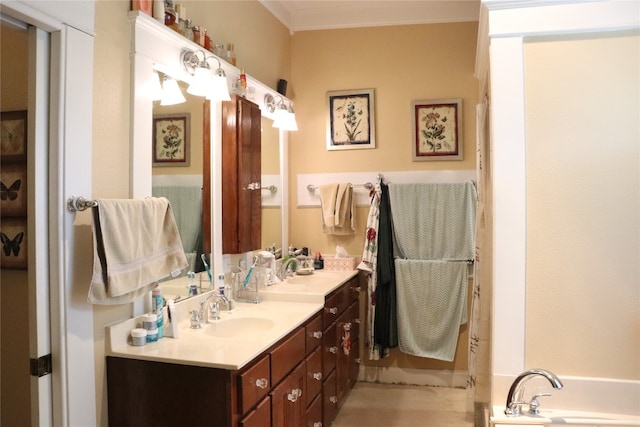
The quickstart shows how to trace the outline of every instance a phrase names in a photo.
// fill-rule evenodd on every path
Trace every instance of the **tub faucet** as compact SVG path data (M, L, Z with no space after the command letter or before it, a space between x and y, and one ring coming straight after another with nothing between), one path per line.
M523 399L524 393L524 387L527 381L536 376L541 376L546 378L555 389L562 389L563 385L559 378L551 372L543 369L530 369L520 374L513 382L509 390L506 402L505 414L511 416L517 416L521 415L521 405L530 403ZM543 395L537 395L535 401L535 410L537 411L538 404L537 397Z

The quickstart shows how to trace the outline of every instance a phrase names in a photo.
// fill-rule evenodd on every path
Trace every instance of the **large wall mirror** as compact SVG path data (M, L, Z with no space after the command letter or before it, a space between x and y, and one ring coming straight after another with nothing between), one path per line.
M210 262L214 275L225 273L221 243L221 218L223 214L220 199L217 195L222 191L220 184L220 146L221 112L220 103L213 103L208 110L204 110L204 99L186 94L186 88L191 77L182 67L180 59L183 49L198 50L198 46L143 14L131 12L131 19L133 32L132 59L131 186L131 198L140 198L156 195L166 195L167 187L190 187L194 194L198 194L198 186L211 189L211 217L210 232L211 252L205 256ZM272 116L263 108L262 101L265 93L277 94L265 85L248 76L248 84L256 89L253 101L262 108L262 172L263 176L262 205L262 249L275 244L277 248L287 244L287 216L281 202L287 198L286 148L288 143L286 133L272 127ZM154 116L168 116L189 114L190 152L189 165L174 166L152 165L152 125ZM153 101L154 79L158 79L158 73L169 76L179 81L187 102L168 107ZM193 237L193 232L185 233L185 251L192 253L188 258L192 263L191 269L198 271L202 269L200 258L202 247L198 237ZM229 82L239 75L239 70L223 62ZM204 152L202 143L206 132L210 134L211 148L209 153ZM203 168L208 162L211 166L211 182L202 179ZM205 118L203 111L210 111L210 129L204 126ZM198 209L197 202L183 208L188 212ZM184 206L175 201L174 212L180 212ZM193 227L194 215L185 221Z

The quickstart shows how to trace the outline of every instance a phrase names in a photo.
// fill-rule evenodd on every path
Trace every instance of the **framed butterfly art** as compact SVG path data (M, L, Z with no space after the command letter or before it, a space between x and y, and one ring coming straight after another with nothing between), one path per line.
M28 265L28 260L27 255L28 251L27 244L27 217L21 218L2 218L2 222L0 225L0 243L2 247L0 251L0 264L2 269L27 269Z
M27 110L22 111L12 111L0 113L0 157L3 165L7 163L26 163L27 125Z
M0 210L2 217L18 217L27 215L27 196L26 191L27 187L26 183L27 177L26 168L26 164L4 164L0 170Z

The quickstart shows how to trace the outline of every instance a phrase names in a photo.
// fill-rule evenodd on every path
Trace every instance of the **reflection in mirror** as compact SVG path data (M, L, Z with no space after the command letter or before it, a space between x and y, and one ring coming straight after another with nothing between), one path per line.
M180 234L189 266L181 275L186 276L188 271L201 272L205 270L201 257L203 253L202 244L202 226L203 152L203 104L204 98L193 96L187 93L187 84L180 81L179 86L187 101L180 104L165 106L160 105L160 101L154 101L153 110L153 117L162 116L166 118L189 115L190 119L185 139L186 159L184 163L154 164L152 171L152 196L157 197L166 197L170 202ZM186 278L163 285L166 295L174 295L179 294L184 297L188 295L187 283ZM163 144L163 138L167 136L158 129L154 134L155 140L153 146L154 150Z
M261 240L263 249L276 248L281 248L282 225L281 216L281 202L280 173L279 130L273 127L273 121L262 116L261 152L262 190L261 194L262 198L262 221ZM268 191L270 186L274 187L276 191Z

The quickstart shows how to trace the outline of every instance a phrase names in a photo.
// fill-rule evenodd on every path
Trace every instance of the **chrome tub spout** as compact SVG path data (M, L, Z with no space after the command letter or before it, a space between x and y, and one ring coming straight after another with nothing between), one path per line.
M509 390L506 402L505 415L516 416L521 415L521 405L529 403L523 399L525 385L527 381L536 376L541 376L547 379L554 389L562 389L563 385L559 378L551 372L543 369L530 369L520 374L513 382Z

